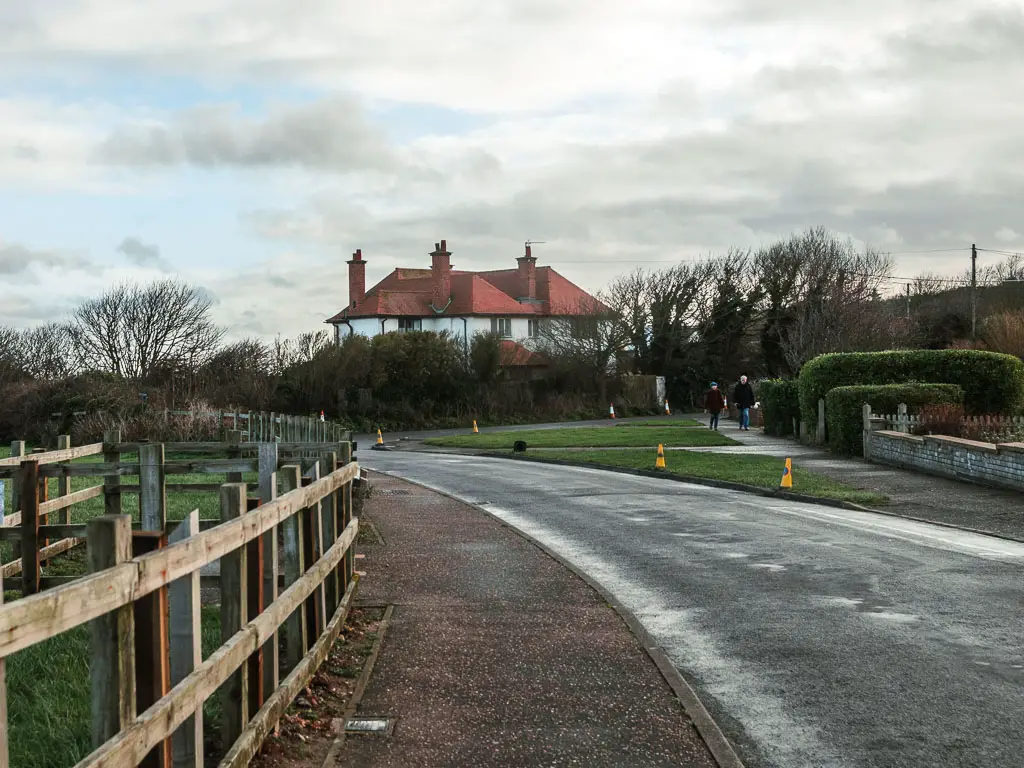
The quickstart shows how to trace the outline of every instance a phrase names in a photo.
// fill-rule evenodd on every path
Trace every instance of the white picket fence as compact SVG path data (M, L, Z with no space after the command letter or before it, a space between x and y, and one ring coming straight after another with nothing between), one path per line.
M961 426L965 431L972 430L979 430L987 432L1024 432L1024 416L981 415L983 416L967 416L961 419ZM927 423L919 413L911 413L906 404L899 404L897 414L874 414L875 418L884 419L885 423L884 429L909 434L919 427Z

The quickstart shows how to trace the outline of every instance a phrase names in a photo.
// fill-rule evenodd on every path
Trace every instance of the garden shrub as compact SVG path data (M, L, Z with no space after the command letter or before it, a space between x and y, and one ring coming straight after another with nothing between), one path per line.
M793 418L799 419L800 413L800 407L798 381L794 379L771 379L759 382L756 393L762 409L765 434L779 436L788 436L793 434Z
M893 384L889 385L861 385L837 387L830 390L826 397L826 416L829 444L835 451L855 455L862 455L863 405L868 403L876 414L896 414L900 403L912 407L939 405L960 405L964 399L964 393L960 386L948 384Z
M1024 403L1024 361L1013 356L985 351L957 349L953 350L915 350L857 353L838 353L822 355L806 363L800 372L799 381L801 415L812 435L816 429L818 401L836 387L855 385L880 385L918 383L954 384L960 386L964 394L963 404L968 413L1016 413Z

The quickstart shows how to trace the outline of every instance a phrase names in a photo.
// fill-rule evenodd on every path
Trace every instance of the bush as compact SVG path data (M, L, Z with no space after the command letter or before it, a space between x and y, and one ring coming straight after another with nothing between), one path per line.
M854 385L878 385L920 383L958 384L964 392L963 403L968 413L1015 413L1024 403L1024 362L1013 356L978 350L908 350L871 353L842 353L822 355L804 364L799 377L800 405L802 416L812 434L816 429L818 400L825 397L832 388Z
M793 418L799 419L800 411L798 380L775 379L760 381L757 391L763 415L765 434L779 436L793 435Z
M889 385L866 385L837 387L830 390L826 397L826 415L828 436L831 447L838 452L855 455L862 455L863 405L868 403L876 414L895 414L900 404L916 407L941 404L958 405L963 402L964 392L959 386L948 384L893 384Z

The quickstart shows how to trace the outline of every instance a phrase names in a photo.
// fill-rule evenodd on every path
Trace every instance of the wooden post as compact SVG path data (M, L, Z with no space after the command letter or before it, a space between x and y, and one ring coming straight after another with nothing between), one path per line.
M278 530L276 526L263 534L263 605L268 606L278 598ZM259 479L259 496L261 503L268 503L277 497L277 481L278 447L276 443L265 442L259 444L258 453ZM273 635L263 646L263 688L265 696L269 696L279 685L278 632Z
M909 427L908 406L904 403L900 403L898 406L898 430L902 433L906 434L910 431Z
M104 475L104 507L106 515L120 515L122 511L120 484L120 475ZM121 441L121 430L110 430L103 433L104 451L103 455L105 463L117 463L120 459L120 453L113 447Z
M332 546L338 537L338 493L332 493L323 499L321 506L322 551L324 552ZM338 575L340 570L336 568L325 580L325 593L326 609L324 627L328 623L336 610L340 600L339 584ZM321 455L320 462L320 477L325 477L333 473L337 468L337 455L333 452L326 452Z
M341 523L341 531L345 530L352 519L353 513L353 481L345 484L341 490L342 508ZM354 547L350 547L345 556L342 582L340 594L344 595L354 575ZM352 442L341 442L341 448L340 465L345 466L352 462Z
M266 438L267 442L276 442L279 433L276 427L276 416L275 412L270 412L268 421L269 423L269 431Z
M50 500L49 495L49 481L47 477L43 476L39 476L38 481L39 492L37 497L40 505ZM39 525L49 525L49 513L40 513L38 516ZM40 550L46 547L51 543L46 537L37 539L37 546ZM33 449L33 453L46 453L45 449ZM40 559L40 566L47 561Z
M168 608L168 594L165 586L137 599L134 603L136 678L136 707L143 712L170 691ZM161 531L135 531L132 536L132 557L138 557L165 547L167 542L165 534ZM167 738L153 748L140 764L140 768L171 768L171 740Z
M247 607L246 620L251 621L264 611L263 586L263 562L264 554L262 536L245 544L246 552ZM262 646L250 655L246 663L248 671L249 716L258 712L264 701L263 680L263 648ZM246 512L252 512L262 504L259 498L246 498Z
M92 748L97 748L129 725L136 715L135 640L133 605L130 603L90 622L91 642L90 670L91 674ZM131 517L127 515L110 516L106 515L87 521L87 542L89 569L92 574L128 561L131 556Z
M818 417L816 431L816 444L823 445L826 441L826 431L827 425L825 408L826 404L824 398L819 398L818 405Z
M0 656L0 768L9 768L9 731L6 692L5 658ZM3 587L3 576L2 569L0 569L0 606L2 606L4 598Z
M20 504L20 493L19 480L17 477L12 480L11 514L16 513L21 509ZM10 457L24 457L26 452L26 446L25 441L12 441L10 448ZM16 541L12 543L12 555L15 560L20 559L21 555L21 543Z
M294 514L283 523L284 555L284 584L286 588L299 579L305 573L303 530L298 514ZM282 672L286 675L292 671L302 659L306 642L306 606L305 602L285 621L285 657ZM279 473L282 495L301 487L301 474L299 466L289 465L281 469Z
M321 519L322 501L317 501L311 506L300 510L298 514L302 522L304 541L304 556L307 569L320 559L323 549L323 541ZM321 583L306 600L307 644L304 648L304 654L310 650L326 624L326 604L324 583ZM313 463L308 480L310 485L320 479L320 463Z
M254 442L253 418L253 414L250 410L247 414L246 423L246 428L247 442Z
M71 493L71 479L69 474L65 473L62 477L58 479L58 497L65 497ZM70 449L71 445L71 440L69 435L60 435L57 439L57 450L63 450ZM67 506L63 511L63 524L71 525L71 506Z
M24 460L19 467L19 477L21 512L21 534L20 541L22 549L22 596L35 595L39 590L40 563L39 518L39 479L38 472L39 464L37 460Z
M164 532L166 527L166 495L165 456L163 444L146 444L139 447L140 475L140 507L142 530Z
M244 546L220 558L221 620L222 642L226 642L246 625L248 602L246 570L247 553ZM244 664L232 674L223 686L222 743L226 751L238 739L249 720L248 666ZM221 521L225 522L243 516L246 508L246 489L244 484L232 483L220 486Z
M197 570L171 584L169 588L170 660L170 683L176 685L202 663L201 631L200 570ZM172 739L173 768L203 768L203 722L201 703L195 714L189 717L174 733ZM199 510L193 510L170 534L169 543L174 544L199 533Z
M225 443L228 443L227 453L227 457L232 459L241 457L241 432L234 430L227 431ZM243 477L242 473L227 473L227 483L243 483Z

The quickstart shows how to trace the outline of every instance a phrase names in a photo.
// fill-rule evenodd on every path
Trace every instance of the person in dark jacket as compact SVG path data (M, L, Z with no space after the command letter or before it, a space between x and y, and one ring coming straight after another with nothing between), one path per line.
M750 415L750 408L755 404L756 400L754 391L748 380L747 376L743 375L735 387L733 393L733 400L738 410L739 416L739 428L744 431L749 431Z
M720 391L716 382L712 382L711 387L705 394L704 402L705 408L710 415L709 429L718 430L720 412L725 408L725 395Z

